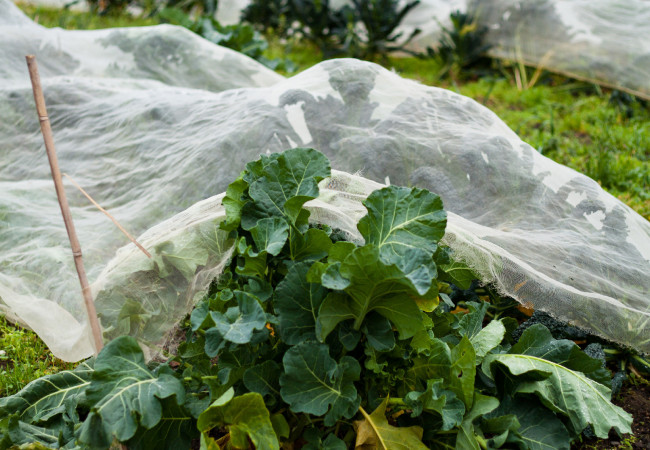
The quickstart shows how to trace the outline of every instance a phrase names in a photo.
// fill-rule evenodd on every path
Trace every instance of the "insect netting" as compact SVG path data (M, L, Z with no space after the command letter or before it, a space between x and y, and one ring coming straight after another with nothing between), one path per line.
M154 255L150 260L126 239L106 217L64 179L106 339L130 333L155 350L228 262L233 244L218 226L224 215L220 195L249 161L264 153L300 146L315 148L325 153L339 172L322 183L321 196L310 204L312 220L345 230L357 239L355 223L365 212L360 200L384 183L425 187L440 195L449 214L445 243L487 283L492 283L502 293L610 339L643 351L650 351L650 223L600 188L593 180L546 158L522 141L494 113L470 99L443 89L423 86L373 64L351 59L329 60L287 80L243 56L215 46L182 29L170 26L96 31L47 30L30 22L7 0L0 0L0 306L5 313L35 330L59 358L76 361L93 353L74 265L46 159L23 56L36 53L62 170L82 186Z
M416 28L422 31L410 44L410 48L421 51L430 46L436 48L441 35L441 27L451 29L450 13L458 11L477 17L478 25L487 27L486 43L492 45L488 52L491 57L519 62L585 80L618 88L645 98L650 98L650 3L646 0L423 0L405 17L399 30L405 38ZM246 0L220 1L219 19L229 23L239 22L239 12L246 4ZM333 8L352 1L330 0ZM472 32L471 26L458 31Z

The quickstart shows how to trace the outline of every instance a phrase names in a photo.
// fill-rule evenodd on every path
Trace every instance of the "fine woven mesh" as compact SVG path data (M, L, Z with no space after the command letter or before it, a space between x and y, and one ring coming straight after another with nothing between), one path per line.
M56 355L72 362L93 353L76 275L44 151L23 54L37 54L61 166L155 256L149 261L109 221L66 181L67 191L106 338L127 333L156 350L166 334L188 310L229 258L231 242L216 228L223 215L219 196L249 161L263 154L302 145L317 148L329 157L334 169L345 171L322 183L321 197L310 204L312 220L343 229L358 239L355 223L365 213L360 201L383 183L425 187L441 195L449 215L446 243L486 281L493 283L503 293L612 340L649 352L650 224L590 179L543 156L522 141L492 112L467 97L404 79L376 65L351 59L329 60L286 80L247 58L212 45L182 29L169 26L95 32L47 30L30 23L6 0L0 2L0 308L37 331ZM158 51L148 57L146 69L132 63L143 42L150 42ZM184 67L181 62L228 57L227 63ZM104 41L110 33L122 44L118 47Z
M477 17L480 25L487 27L486 43L492 45L488 55L496 58L522 62L526 64L624 90L638 96L650 99L650 5L647 0L421 0L420 4L405 17L398 32L402 32L404 37L409 36L416 27L422 31L410 44L411 49L422 51L429 46L436 47L441 34L441 27L450 28L449 14L454 11L469 12ZM243 0L221 2L217 18L227 23L235 23L239 21L240 12L248 2ZM334 6L345 4L345 0L329 1Z

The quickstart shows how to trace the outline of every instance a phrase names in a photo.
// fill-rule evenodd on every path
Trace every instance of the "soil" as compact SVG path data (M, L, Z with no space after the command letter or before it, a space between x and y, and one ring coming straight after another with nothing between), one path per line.
M572 450L611 450L609 449L631 450L650 449L650 384L639 384L635 386L631 383L625 383L620 393L613 398L612 402L619 406L632 415L634 419L632 425L633 435L624 435L620 438L613 430L610 434L608 439L604 440L592 439L594 440L585 440L581 443L572 445Z

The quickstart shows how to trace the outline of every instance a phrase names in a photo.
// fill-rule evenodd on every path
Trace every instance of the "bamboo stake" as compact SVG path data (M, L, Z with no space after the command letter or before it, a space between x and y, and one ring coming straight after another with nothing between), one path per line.
M57 157L50 123L41 86L35 55L27 55L26 59L33 89L34 98L53 179L64 222L70 242L76 268L80 282L85 305L92 331L95 347L95 354L99 353L103 346L102 334L88 281L83 263L80 244L77 237L68 202L65 193Z
M111 214L102 207L71 177L68 174L64 173L63 174L91 203L108 217L111 219L111 220L121 232L149 258L152 258L152 255L124 228L121 225Z

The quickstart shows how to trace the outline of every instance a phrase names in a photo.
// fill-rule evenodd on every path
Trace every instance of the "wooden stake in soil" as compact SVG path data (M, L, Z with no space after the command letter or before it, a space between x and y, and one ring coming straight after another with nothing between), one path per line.
M49 120L40 81L35 55L27 55L26 59L33 89L34 98L53 179L64 222L70 242L76 268L82 289L84 301L92 331L96 355L103 347L102 334L88 281L83 263L81 250L65 193L63 185Z

